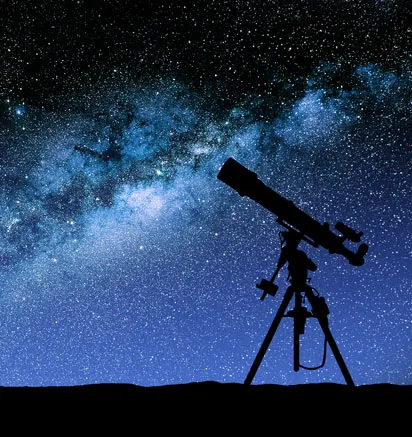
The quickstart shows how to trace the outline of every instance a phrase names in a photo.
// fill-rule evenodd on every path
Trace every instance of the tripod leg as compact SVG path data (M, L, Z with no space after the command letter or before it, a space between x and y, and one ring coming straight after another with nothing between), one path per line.
M294 290L290 285L287 290L276 315L259 350L257 355L245 380L244 384L251 384L254 377L258 369L271 342L276 331L294 293Z
M325 335L327 341L333 353L343 375L347 385L351 386L355 386L354 382L351 376L342 356L329 328L329 323L326 315L316 315L314 312L314 315L317 319ZM315 297L312 292L307 292L306 295L313 309L316 304L314 301Z

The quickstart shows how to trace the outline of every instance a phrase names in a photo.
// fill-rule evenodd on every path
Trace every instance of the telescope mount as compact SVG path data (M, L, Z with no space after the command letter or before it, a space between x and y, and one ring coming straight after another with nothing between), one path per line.
M269 281L263 279L256 287L264 290L261 300L265 298L267 294L274 296L279 287L273 283L281 268L287 263L289 274L288 278L290 285L287 289L278 310L243 384L251 384L256 373L266 353L283 317L293 318L293 345L294 349L293 362L294 370L297 371L301 368L308 368L300 364L300 337L304 332L306 318L316 318L325 336L325 350L322 365L308 370L314 370L323 366L326 358L326 343L328 343L338 364L347 385L351 386L355 385L353 380L330 330L328 318L329 310L324 298L319 296L315 289L308 284L309 280L308 271L316 271L317 266L302 250L298 250L298 246L301 240L305 239L303 235L290 227L286 231L280 232L282 239L282 247L275 272ZM287 308L293 296L295 297L295 307L286 313ZM311 305L311 311L302 305L305 297Z

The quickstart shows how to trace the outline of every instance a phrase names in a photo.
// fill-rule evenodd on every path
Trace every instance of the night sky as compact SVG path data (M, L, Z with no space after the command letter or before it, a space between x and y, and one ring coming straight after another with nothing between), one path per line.
M251 199L243 197L216 178L220 168L230 156L257 174L261 180L321 223L342 221L363 234L362 241L370 245L363 267L351 266L345 258L302 242L300 247L319 266L310 283L328 302L332 332L356 385L381 383L412 384L412 226L411 222L412 148L412 28L412 4L406 0L196 1L8 1L0 5L0 204L0 386L75 385L97 383L129 383L147 386L206 381L243 382L288 286L286 267L278 276L279 293L262 301L255 283L272 276L280 251L278 218ZM254 379L255 384L346 383L329 348L325 368L293 372L292 320L284 318ZM323 334L314 319L309 319L301 343L301 363L314 367L322 361Z

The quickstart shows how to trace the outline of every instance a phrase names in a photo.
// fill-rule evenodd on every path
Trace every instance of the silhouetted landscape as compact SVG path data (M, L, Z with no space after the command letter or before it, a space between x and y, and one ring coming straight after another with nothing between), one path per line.
M130 384L95 384L74 386L48 387L0 387L0 400L42 400L46 401L83 400L131 401L136 402L143 401L147 403L165 401L171 401L168 405L174 408L197 401L211 401L210 408L217 404L228 403L235 405L263 406L267 405L278 406L304 399L321 401L318 405L332 403L340 400L351 401L361 401L366 399L374 404L390 408L410 400L412 396L412 386L404 385L384 384L364 385L353 387L341 384L329 383L284 386L275 384L247 385L239 383L222 383L211 381L193 383L147 387Z

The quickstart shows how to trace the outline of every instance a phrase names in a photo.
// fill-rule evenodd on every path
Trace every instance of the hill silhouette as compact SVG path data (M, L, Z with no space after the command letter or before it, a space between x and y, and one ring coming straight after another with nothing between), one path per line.
M181 384L146 387L132 384L110 383L70 386L14 387L0 387L0 400L43 400L47 401L80 400L104 400L111 401L118 400L154 402L167 401L183 404L198 401L209 401L217 403L228 402L235 404L249 405L285 404L301 399L323 400L327 403L343 400L348 401L358 401L367 399L374 403L390 407L407 399L409 403L412 398L412 385L381 384L356 386L352 387L347 385L331 383L292 385L277 385L273 384L251 385L236 383L222 383L210 381Z

